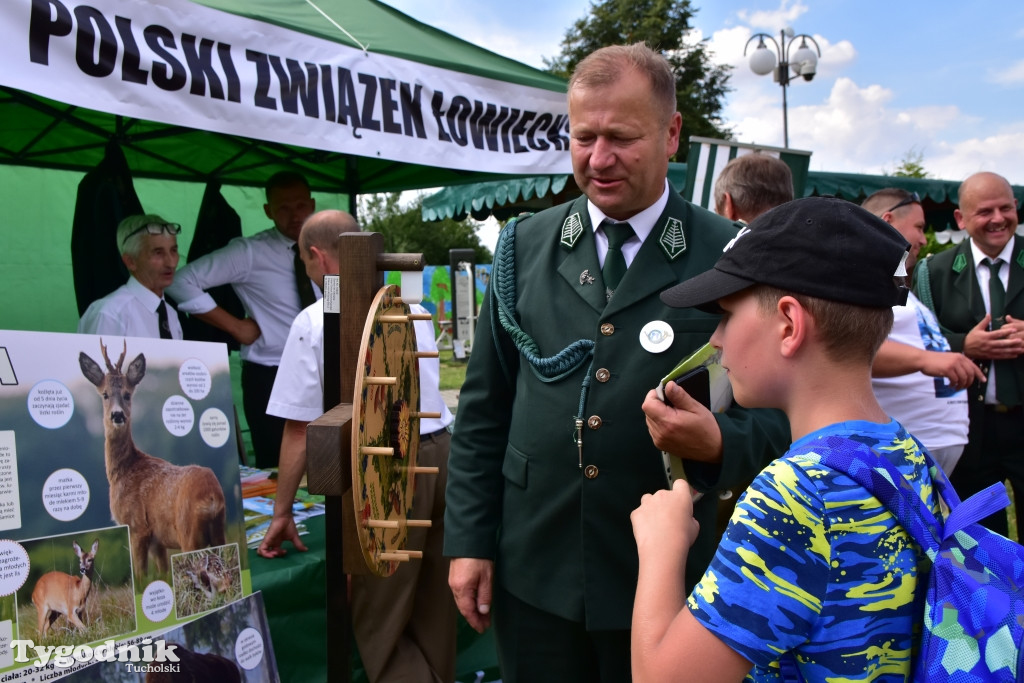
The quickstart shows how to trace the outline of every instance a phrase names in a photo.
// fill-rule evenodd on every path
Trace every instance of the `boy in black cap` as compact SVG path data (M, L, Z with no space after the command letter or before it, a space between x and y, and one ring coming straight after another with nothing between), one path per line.
M909 245L893 227L856 205L834 198L806 198L784 204L762 215L729 244L714 268L661 294L668 305L724 311L712 340L730 377L736 401L746 407L775 407L786 411L794 439L789 451L762 471L741 498L710 567L687 599L683 580L687 549L697 534L689 488L679 480L672 490L645 496L632 518L639 554L639 581L633 615L632 660L634 681L683 680L707 681L772 680L797 668L802 680L901 680L910 678L917 588L929 565L923 552L879 501L845 475L818 462L822 453L838 442L851 442L870 457L887 457L937 515L931 476L915 441L879 407L871 388L871 360L893 324L891 307L907 297L892 277L901 274Z

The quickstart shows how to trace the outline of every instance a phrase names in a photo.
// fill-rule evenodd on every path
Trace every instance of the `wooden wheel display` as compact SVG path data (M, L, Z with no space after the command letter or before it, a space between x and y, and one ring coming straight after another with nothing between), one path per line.
M408 305L401 302L396 285L382 287L375 297L366 320L357 364L353 402L351 463L356 526L363 556L370 571L381 576L391 576L402 561L422 557L422 551L405 548L408 526L430 526L430 520L409 520L414 493L416 472L436 472L437 468L416 468L419 440L419 418L433 416L419 412L419 369L414 326L414 321L423 317L411 314Z

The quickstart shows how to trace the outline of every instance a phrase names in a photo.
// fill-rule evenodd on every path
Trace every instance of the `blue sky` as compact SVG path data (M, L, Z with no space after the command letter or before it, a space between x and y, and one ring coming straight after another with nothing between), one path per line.
M755 32L766 32L777 38L783 26L814 36L822 50L816 77L809 83L797 78L788 89L790 147L812 151L811 166L815 170L864 173L891 172L909 152L922 153L924 167L934 177L958 181L981 169L999 172L1015 184L1024 184L1024 2L1013 0L973 0L969 2L926 2L919 0L777 0L735 2L695 0L695 38L708 38L718 63L734 65L724 118L739 141L782 146L782 91L769 76L754 76L742 54L745 41ZM412 17L527 64L543 68L542 57L556 55L566 28L589 11L590 0L383 0Z

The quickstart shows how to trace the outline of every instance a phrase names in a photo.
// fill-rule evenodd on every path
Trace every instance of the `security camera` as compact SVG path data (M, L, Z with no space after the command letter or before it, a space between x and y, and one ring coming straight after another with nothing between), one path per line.
M804 80L809 82L814 78L816 71L816 64L809 60L808 60L801 63L800 70L800 74Z

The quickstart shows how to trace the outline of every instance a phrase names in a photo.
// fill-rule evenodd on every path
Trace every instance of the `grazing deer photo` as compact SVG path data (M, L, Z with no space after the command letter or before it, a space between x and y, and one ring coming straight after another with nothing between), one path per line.
M77 542L73 542L73 548L79 560L80 578L58 571L52 571L41 576L35 585L31 597L38 614L38 630L40 638L45 637L52 625L61 615L65 615L70 624L82 630L87 628L82 618L85 614L86 602L91 590L94 561L99 542L95 540L88 553L83 552Z
M145 577L151 551L162 574L168 570L168 549L194 550L225 544L225 499L219 480L210 468L197 465L178 466L143 452L134 443L131 427L132 395L147 370L145 358L141 352L129 365L126 372L121 372L127 351L126 344L116 364L112 364L101 339L100 346L107 371L83 352L78 356L82 373L96 388L102 399L105 442L105 465L110 491L109 495L111 514L116 522L129 526L136 576Z

